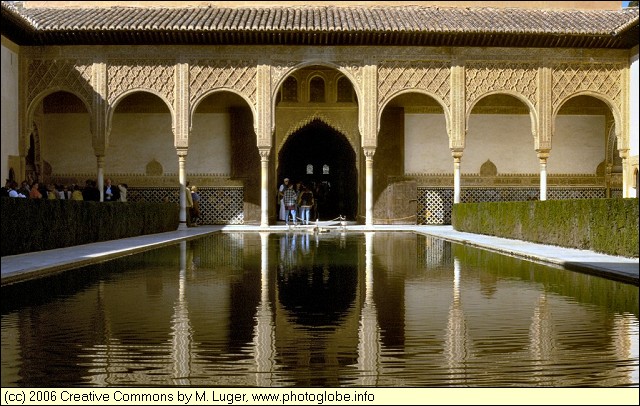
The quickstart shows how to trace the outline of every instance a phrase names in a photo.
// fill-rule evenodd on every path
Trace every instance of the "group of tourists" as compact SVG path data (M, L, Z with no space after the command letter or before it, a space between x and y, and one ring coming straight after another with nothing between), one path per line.
M315 201L313 191L306 185L300 182L294 185L289 178L285 178L278 190L280 208L279 213L279 219L283 221L289 226L290 218L295 226L298 224L298 218L303 225L308 225L310 221L310 214L315 205ZM296 217L299 213L300 217Z
M5 186L0 189L0 196L20 198L45 199L96 201L100 201L100 193L95 180L86 180L84 186L77 184L64 185L60 184L48 184L37 181L32 182L22 181L20 185L15 181L10 179L6 179ZM123 183L117 185L113 185L111 179L107 178L104 185L103 192L105 202L127 201L127 185Z

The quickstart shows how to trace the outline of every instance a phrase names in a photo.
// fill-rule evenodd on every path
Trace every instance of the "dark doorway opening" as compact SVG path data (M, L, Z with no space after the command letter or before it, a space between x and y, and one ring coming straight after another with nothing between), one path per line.
M288 177L293 182L302 182L314 191L317 204L311 215L312 219L329 220L344 216L351 221L356 220L357 212L357 196L358 190L355 152L345 136L325 123L319 120L315 120L291 135L279 153L278 184L282 182L283 177Z

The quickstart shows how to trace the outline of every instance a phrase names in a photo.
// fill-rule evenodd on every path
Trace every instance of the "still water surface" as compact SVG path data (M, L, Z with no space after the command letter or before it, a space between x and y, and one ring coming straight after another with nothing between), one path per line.
M2 288L2 387L245 386L273 387L290 386L322 387L357 386L394 387L533 387L638 386L638 287L513 258L417 234L400 232L342 233L222 233L72 271L54 277Z

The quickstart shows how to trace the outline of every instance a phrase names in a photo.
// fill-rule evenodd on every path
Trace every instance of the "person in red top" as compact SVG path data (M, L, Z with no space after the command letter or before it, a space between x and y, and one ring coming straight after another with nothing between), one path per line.
M30 190L29 198L40 199L43 197L39 189L40 186L38 182L34 182L31 187L31 192Z

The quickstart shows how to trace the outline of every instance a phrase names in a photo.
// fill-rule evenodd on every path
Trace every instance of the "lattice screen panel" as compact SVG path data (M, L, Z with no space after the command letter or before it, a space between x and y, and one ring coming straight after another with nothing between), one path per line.
M426 225L451 224L451 213L453 202L453 188L418 187L417 194L417 224ZM461 202L466 203L478 202L519 201L539 200L539 188L468 188L461 190ZM580 199L605 198L606 192L604 188L547 188L547 200ZM611 190L611 197L621 197L621 190Z
M198 192L201 197L200 209L201 211L201 224L244 224L244 199L243 188L239 187L199 187ZM179 188L173 187L167 187L163 188L130 188L127 193L127 197L129 201L139 201L162 202L167 198L170 202L179 203Z

